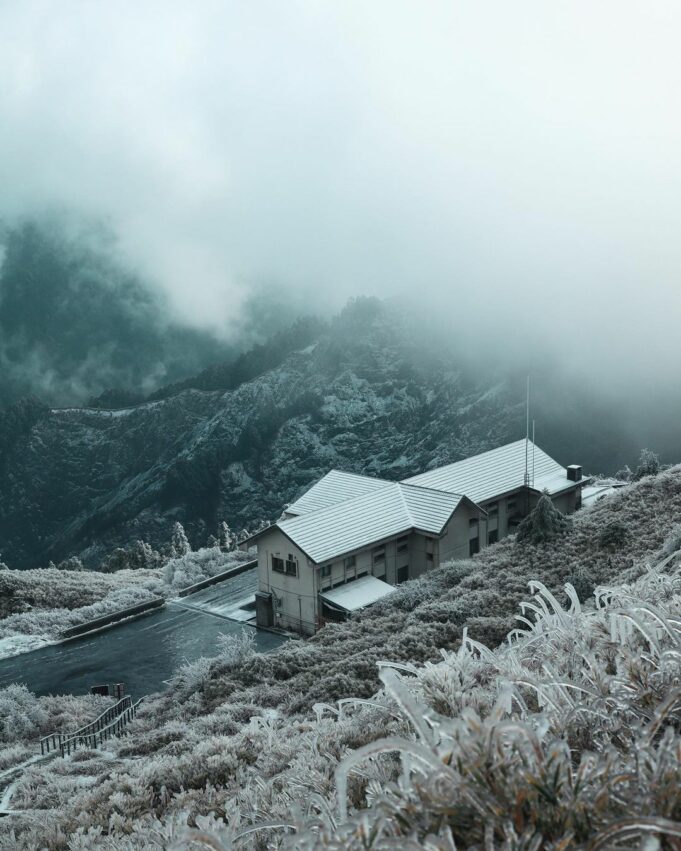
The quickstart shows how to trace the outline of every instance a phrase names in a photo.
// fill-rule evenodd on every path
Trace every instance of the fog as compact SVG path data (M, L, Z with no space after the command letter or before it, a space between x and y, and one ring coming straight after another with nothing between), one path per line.
M335 309L352 294L418 298L415 319L425 330L443 325L475 350L505 359L529 350L597 380L599 388L617 394L634 379L671 386L680 353L681 112L679 106L681 6L675 2L548 2L544 0L441 2L239 2L43 2L0 3L0 217L8 221L38 210L61 208L103 218L115 232L126 260L170 295L177 316L229 335L252 288L268 286L313 309Z

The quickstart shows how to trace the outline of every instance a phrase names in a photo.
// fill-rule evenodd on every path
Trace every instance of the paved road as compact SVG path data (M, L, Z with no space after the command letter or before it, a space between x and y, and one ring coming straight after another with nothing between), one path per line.
M243 628L254 632L258 649L265 652L285 642L283 637L230 620L200 611L184 609L178 604L169 604L166 608L154 611L139 618L90 636L84 636L67 643L48 647L0 661L0 688L16 681L24 684L38 695L65 693L78 694L86 693L93 684L123 682L135 698L164 689L168 679L179 665L202 656L215 656L217 636L222 633L239 633ZM225 594L232 599L242 596L243 580L233 588L226 582ZM216 608L224 610L215 599ZM218 591L211 589L211 597ZM194 601L191 596L185 602Z

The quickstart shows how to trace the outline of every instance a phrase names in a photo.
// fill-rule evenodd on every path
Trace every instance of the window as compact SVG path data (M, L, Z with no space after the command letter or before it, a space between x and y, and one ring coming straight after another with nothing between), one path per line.
M397 583L399 584L408 580L409 578L409 570L408 566L402 566L397 571Z
M273 571L281 573L285 573L285 568L283 558L273 555L271 558L272 566Z
M433 565L434 563L434 554L432 553L426 553L426 561L428 565Z
M499 508L497 501L493 503L489 504L486 508L489 517L497 517Z
M408 537L406 536L401 538L397 539L397 553L403 553L408 551Z
M516 508L516 499L510 500L510 498L507 502L507 510L509 513L515 510Z
M385 547L378 547L373 550L372 553L373 565L382 564L385 562Z
M354 569L356 565L356 556L353 555L344 559L344 567L346 571L349 569Z
M498 540L498 530L494 530L489 532L488 537L488 544L492 544L497 542Z
M471 518L469 521L469 527L472 529L477 529L478 525L478 518Z
M469 556L471 557L478 553L480 548L479 545L479 538L478 537L470 539L469 544Z
M321 567L320 572L322 578L327 578L331 576L332 569L332 565L325 565Z
M286 575L294 576L298 576L298 568L297 561L295 560L293 555L289 554L285 564L285 569Z
M434 553L434 540L430 538L426 538L425 541L425 549L427 553Z

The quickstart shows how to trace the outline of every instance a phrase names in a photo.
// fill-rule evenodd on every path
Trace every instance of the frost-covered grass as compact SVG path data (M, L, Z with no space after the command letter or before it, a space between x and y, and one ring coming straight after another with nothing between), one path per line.
M113 759L85 751L77 762L59 761L24 776L12 805L31 809L34 821L12 819L0 839L0 848L108 849L188 847L187 830L198 826L210 834L211 847L316 849L365 848L531 848L614 847L607 831L669 832L681 818L681 691L681 570L673 561L659 570L647 568L674 546L670 538L681 514L681 470L643 480L575 517L571 530L539 546L504 541L469 562L450 565L400 589L391 599L346 624L325 629L310 642L292 642L266 657L234 640L215 657L177 671L175 690L148 701L127 737L112 743ZM584 605L565 582L574 573L601 589ZM626 528L625 540L601 546L602 531L616 521ZM678 847L665 839L648 847ZM524 635L505 636L520 625Z

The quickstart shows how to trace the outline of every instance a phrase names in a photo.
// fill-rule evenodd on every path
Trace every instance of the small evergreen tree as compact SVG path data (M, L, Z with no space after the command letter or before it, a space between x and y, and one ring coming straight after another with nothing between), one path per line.
M655 475L660 472L660 465L659 458L655 453L648 449L643 449L641 452L638 465L633 475L633 480L637 481L646 476Z
M570 520L555 507L548 493L544 492L539 499L536 506L523 520L519 525L516 537L517 541L535 544L542 543L549 540L558 534L570 528Z
M173 529L171 540L171 557L176 558L183 556L192 551L184 529L180 522L175 522Z
M219 528L219 544L222 551L226 552L232 550L235 542L228 524L223 520Z

